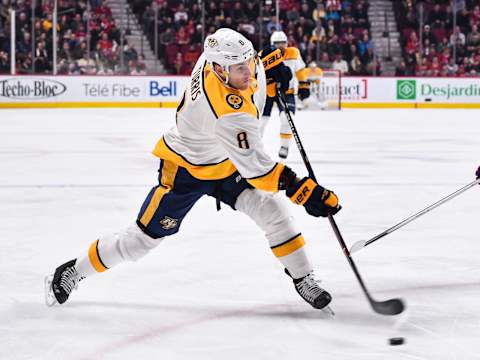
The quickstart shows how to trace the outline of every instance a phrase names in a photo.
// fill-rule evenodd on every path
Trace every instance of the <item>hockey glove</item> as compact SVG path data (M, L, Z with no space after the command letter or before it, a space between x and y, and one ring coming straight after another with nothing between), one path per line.
M298 97L300 100L304 100L308 98L310 95L310 85L308 81L301 81L299 82L298 93Z
M477 179L479 179L480 177L480 166L479 166L476 172Z
M337 213L341 208L338 201L338 197L331 191L324 188L316 183L313 179L306 177L300 180L298 179L293 171L286 166L280 178L280 189L286 189L286 195L296 204L304 206L308 214L317 217L321 216L326 218L329 214L333 215Z

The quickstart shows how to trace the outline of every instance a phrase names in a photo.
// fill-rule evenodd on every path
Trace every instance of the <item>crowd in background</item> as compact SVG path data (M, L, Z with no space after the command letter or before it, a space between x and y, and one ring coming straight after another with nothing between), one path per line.
M197 0L128 0L154 48L155 30L159 34L158 39L159 54L166 70L176 74L188 74L202 50L202 37L212 33L220 27L227 27L237 30L253 42L256 50L268 45L271 33L276 30L282 30L287 34L290 46L298 47L304 60L308 63L314 60L323 68L335 68L346 74L359 75L369 75L381 73L380 64L374 55L374 49L371 39L368 12L369 4L367 0L305 0L301 1L281 0L279 4L279 18L277 23L275 2L259 1L211 1L205 3L204 19L205 29L202 28L202 9ZM155 18L155 6L158 6L157 29Z
M140 56L132 45L127 43L122 46L120 30L117 26L110 9L103 0L91 0L88 5L86 0L58 0L57 10L58 14L57 27L58 33L57 66L58 74L78 75L83 74L145 73L145 67ZM33 11L34 20L32 25L32 7L31 0L0 0L0 73L10 73L10 18L9 9L13 8L16 12L16 73L51 73L53 69L52 29L53 25L53 1L36 1ZM87 39L87 27L91 37ZM32 44L32 33L36 43ZM86 11L90 4L91 11ZM121 56L124 60L122 69Z
M322 68L332 68L351 75L382 75L382 65L376 56L371 36L368 14L369 0L280 0L278 22L276 16L275 1L237 1L233 0L205 2L205 12L198 0L127 0L154 50L157 44L160 61L167 73L188 75L202 50L202 39L220 27L230 27L240 32L252 41L257 50L268 45L271 32L281 30L287 34L290 46L298 47L306 64L314 61ZM392 0L400 37L403 59L396 68L396 76L476 76L480 71L480 0ZM58 34L57 67L59 74L146 74L144 58L128 41L122 42L120 30L104 0L58 0ZM31 0L0 0L0 73L10 73L10 8L16 9L16 73L51 73L53 69L52 31L53 0L38 0L32 14ZM32 44L32 34L36 40ZM454 21L454 10L457 15Z
M400 33L404 59L396 70L396 76L477 76L480 71L480 0L474 0L427 0L423 1L409 0L394 1L394 8ZM454 21L454 10L457 14Z

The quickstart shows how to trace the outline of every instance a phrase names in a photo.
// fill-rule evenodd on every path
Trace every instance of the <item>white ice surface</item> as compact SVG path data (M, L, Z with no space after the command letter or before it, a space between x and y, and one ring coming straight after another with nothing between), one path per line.
M0 359L211 359L336 359L479 359L480 315L480 188L475 188L358 253L354 258L373 296L379 300L402 296L409 306L405 315L394 317L379 316L371 311L342 253L327 220L309 217L300 207L290 206L308 243L308 250L324 286L333 294L336 317L332 319L306 305L296 293L258 228L248 218L225 207L217 213L212 197L200 200L185 220L180 231L140 261L121 265L103 274L85 280L65 305L47 309L43 301L43 277L61 263L85 253L90 245L100 234L121 228L132 222L150 187L156 183L157 160L149 153L162 132L174 124L174 110L120 110L0 110ZM345 208L335 217L348 245L371 237L472 181L475 169L480 163L480 115L479 111L439 110L365 110L334 112L302 112L296 117L299 131L320 183L335 190ZM267 130L266 146L275 156L278 145L278 122L273 119ZM298 152L292 147L288 164L302 174L306 174ZM406 345L395 347L387 345L388 337L405 336Z

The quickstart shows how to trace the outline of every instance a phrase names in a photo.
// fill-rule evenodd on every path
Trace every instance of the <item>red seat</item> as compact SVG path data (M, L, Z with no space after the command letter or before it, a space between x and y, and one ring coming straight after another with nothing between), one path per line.
M174 62L177 56L177 54L179 51L179 46L176 44L170 44L168 45L167 45L165 50L166 54L166 60L168 65L173 65Z

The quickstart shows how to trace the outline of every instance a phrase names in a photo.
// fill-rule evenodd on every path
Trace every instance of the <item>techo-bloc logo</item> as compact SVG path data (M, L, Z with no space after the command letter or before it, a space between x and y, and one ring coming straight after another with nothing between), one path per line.
M1 81L0 82L0 96L12 99L27 100L32 100L49 98L58 96L62 94L66 91L66 86L59 81L39 78L11 78Z
M397 80L397 100L415 100L416 98L416 80Z

